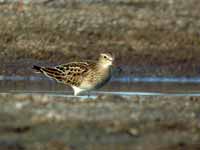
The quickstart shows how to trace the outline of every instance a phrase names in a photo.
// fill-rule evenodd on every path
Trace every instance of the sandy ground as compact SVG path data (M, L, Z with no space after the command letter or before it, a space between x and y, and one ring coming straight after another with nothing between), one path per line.
M110 149L121 150L127 150L132 149L139 150L143 149L154 150L178 150L183 149L192 150L196 150L200 148L199 140L200 140L200 109L199 97L148 96L133 96L129 97L113 96L100 96L95 99L89 99L73 98L58 96L51 96L38 94L34 95L12 94L1 94L0 97L0 143L0 148L5 150L15 149L13 150L30 149L39 150L43 149L56 150L106 150Z

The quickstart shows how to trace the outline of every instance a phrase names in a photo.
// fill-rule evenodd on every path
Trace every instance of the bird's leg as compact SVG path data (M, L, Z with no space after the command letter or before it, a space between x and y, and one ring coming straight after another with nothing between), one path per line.
M90 93L91 92L87 91L88 99L90 98Z

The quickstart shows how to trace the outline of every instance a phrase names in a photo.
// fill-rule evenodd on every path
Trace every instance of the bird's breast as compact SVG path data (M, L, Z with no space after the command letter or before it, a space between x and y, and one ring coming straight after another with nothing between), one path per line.
M93 89L99 88L106 84L110 79L111 77L111 69L109 68L107 69L98 69L94 71L92 71L89 73L88 74L83 80L81 84L81 86L82 88Z

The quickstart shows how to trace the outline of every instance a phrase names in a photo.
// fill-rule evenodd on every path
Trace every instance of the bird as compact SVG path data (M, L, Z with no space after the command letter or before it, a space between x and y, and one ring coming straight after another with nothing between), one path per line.
M111 54L107 53L101 53L97 61L93 61L91 60L89 61L71 62L65 64L61 64L57 66L53 67L45 67L41 66L33 65L32 69L34 69L37 73L41 73L50 78L54 79L58 82L63 83L66 85L70 86L73 90L74 94L74 96L77 96L83 93L92 91L93 90L101 88L103 86L111 79L112 75L112 71L114 58Z

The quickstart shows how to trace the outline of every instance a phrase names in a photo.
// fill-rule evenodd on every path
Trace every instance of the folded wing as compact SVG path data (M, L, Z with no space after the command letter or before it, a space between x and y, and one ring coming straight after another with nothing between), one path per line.
M64 83L72 86L79 86L81 83L84 77L87 75L91 68L95 66L95 63L93 62L73 62L71 63L59 65L55 67L47 67L33 66L33 69L37 71L38 72L42 73L47 76L51 78L56 80L56 81Z

